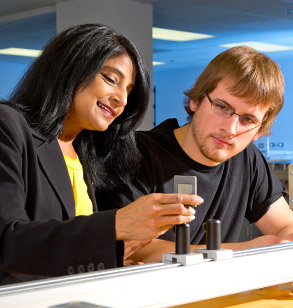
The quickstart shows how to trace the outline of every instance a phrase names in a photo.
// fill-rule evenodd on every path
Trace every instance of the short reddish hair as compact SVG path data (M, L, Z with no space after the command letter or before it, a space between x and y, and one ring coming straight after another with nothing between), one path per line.
M193 112L190 108L190 99L200 104L206 94L212 92L217 86L220 81L224 79L231 81L233 85L230 89L232 94L238 97L248 97L252 105L258 105L262 108L269 107L259 132L265 135L269 135L271 127L275 118L282 108L284 101L284 79L278 64L271 59L267 55L258 52L252 48L247 46L240 46L231 48L221 53L212 60L198 78L194 86L189 90L184 92L187 97L184 102L185 109L191 119Z

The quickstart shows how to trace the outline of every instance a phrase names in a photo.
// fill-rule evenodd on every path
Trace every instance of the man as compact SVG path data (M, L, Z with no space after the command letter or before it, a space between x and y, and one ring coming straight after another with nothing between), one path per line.
M192 89L186 92L185 108L190 118L190 122L180 128L175 118L167 120L149 132L137 132L137 139L140 150L143 155L142 168L135 180L116 197L121 199L121 204L125 205L142 195L154 192L173 193L173 175L193 175L197 176L197 194L205 200L196 210L196 218L191 224L191 249L196 248L205 243L205 234L201 224L211 218L221 219L223 248L237 249L274 244L293 240L293 214L284 198L286 190L270 169L265 159L252 142L269 133L272 123L283 106L284 83L282 74L277 64L268 57L249 47L243 46L229 49L220 54L210 63L199 77ZM171 229L167 233L137 253L137 258L146 262L160 260L162 253L174 251L174 233ZM265 235L247 242L237 243L244 216Z

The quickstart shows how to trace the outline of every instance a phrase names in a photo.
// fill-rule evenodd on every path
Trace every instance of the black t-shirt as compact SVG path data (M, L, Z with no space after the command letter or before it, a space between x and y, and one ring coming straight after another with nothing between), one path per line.
M142 169L133 182L129 184L118 194L111 193L112 202L117 206L117 204L126 205L143 195L155 192L166 193L174 193L174 175L195 175L197 179L197 194L204 199L204 203L196 207L196 219L190 223L191 235L191 244L205 244L205 233L201 227L204 222L212 218L221 220L222 242L237 242L244 217L253 223L259 220L267 211L270 205L281 197L287 194L286 189L271 170L265 159L257 148L252 143L242 152L226 161L214 167L205 166L196 162L185 153L176 140L173 130L179 127L176 119L169 119L150 131L136 133L138 146L143 156ZM174 232L170 230L160 238L175 241ZM108 206L110 200L106 198Z

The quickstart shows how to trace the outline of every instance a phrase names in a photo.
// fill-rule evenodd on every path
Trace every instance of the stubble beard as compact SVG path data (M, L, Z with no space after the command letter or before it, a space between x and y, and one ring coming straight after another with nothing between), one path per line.
M214 150L209 148L207 144L208 144L208 138L209 140L212 136L213 135L208 135L208 136L201 140L200 136L203 136L203 133L197 127L193 122L191 123L192 127L192 133L194 140L197 145L199 150L204 157L211 161L215 163L221 163L226 161L231 157L225 152L226 155L222 155L225 153L221 151L222 156L216 148Z

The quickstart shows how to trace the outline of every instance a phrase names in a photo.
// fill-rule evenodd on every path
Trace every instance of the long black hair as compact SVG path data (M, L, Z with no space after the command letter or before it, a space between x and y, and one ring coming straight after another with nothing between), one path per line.
M84 130L74 139L74 146L79 158L90 181L94 183L97 187L110 189L117 185L121 186L126 180L130 179L139 160L139 153L136 147L134 136L134 131L142 121L148 104L150 91L150 81L148 71L137 49L129 39L107 26L98 24L85 24L72 27L62 32L45 47L42 53L34 62L20 81L8 101L23 112L30 126L37 129L45 136L51 140L56 139L61 135L65 119L70 109L74 95L79 86L88 84L92 81L108 59L127 53L136 65L136 74L135 85L128 98L124 112L104 132Z

